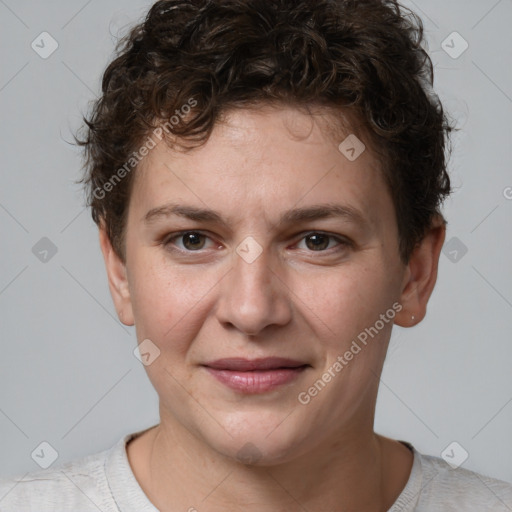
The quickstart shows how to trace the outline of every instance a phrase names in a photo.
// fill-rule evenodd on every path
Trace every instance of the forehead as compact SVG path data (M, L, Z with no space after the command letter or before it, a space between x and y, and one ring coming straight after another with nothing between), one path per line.
M234 224L243 217L252 215L273 222L285 210L300 206L341 203L348 209L359 212L373 222L379 222L383 213L392 206L389 194L384 182L378 161L373 155L368 145L356 159L352 160L338 146L349 137L355 137L347 126L347 118L337 119L331 110L319 110L310 114L296 108L268 108L232 110L216 124L207 142L203 145L186 152L171 147L163 141L153 149L136 172L132 201L138 215L144 215L169 203L182 203L204 209L222 212L224 217Z

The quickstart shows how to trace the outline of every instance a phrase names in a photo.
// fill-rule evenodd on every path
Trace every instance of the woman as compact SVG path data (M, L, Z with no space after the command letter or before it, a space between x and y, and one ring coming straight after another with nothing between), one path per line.
M160 424L126 436L112 449L1 486L2 510L203 511L237 510L380 511L512 510L512 486L452 465L439 458L420 454L410 443L381 436L372 430L378 386L393 324L408 328L423 320L435 282L446 225L439 208L451 189L446 169L446 145L450 127L433 91L431 62L423 49L421 22L392 1L186 1L157 1L143 23L133 29L104 73L102 95L95 105L82 140L86 157L85 184L96 223L115 307L123 324L135 325L141 358L160 400Z

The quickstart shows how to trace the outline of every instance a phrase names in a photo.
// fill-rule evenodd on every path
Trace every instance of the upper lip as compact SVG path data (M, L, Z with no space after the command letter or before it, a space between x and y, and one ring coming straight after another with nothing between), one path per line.
M306 366L307 363L291 359L278 357L270 357L266 358L251 359L239 358L225 358L206 363L204 366L219 370L240 371L263 370L267 370L283 368L296 368Z

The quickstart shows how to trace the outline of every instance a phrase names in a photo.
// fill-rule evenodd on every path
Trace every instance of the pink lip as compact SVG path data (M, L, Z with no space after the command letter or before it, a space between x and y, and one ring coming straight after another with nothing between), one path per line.
M298 377L309 365L295 360L272 357L261 359L249 360L241 358L229 358L217 360L204 365L211 375L212 375L219 381L234 390L246 393L261 393L272 390L282 385L289 383Z

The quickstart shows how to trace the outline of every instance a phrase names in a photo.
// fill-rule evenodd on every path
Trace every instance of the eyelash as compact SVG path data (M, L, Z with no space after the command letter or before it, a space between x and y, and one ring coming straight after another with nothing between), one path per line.
M200 249L196 251L176 248L172 242L177 239L179 239L188 234L194 234L203 236L211 240L211 239L205 232L190 230L171 234L170 236L166 236L161 242L164 247L168 250L182 254L186 253L191 254L196 253L200 254L204 249ZM353 247L353 243L344 237L334 235L321 231L311 231L304 233L299 242L312 235L321 235L338 242L338 245L334 248L328 248L324 250L317 250L319 251L310 250L307 252L316 253L330 253L332 249L339 250L340 248Z

